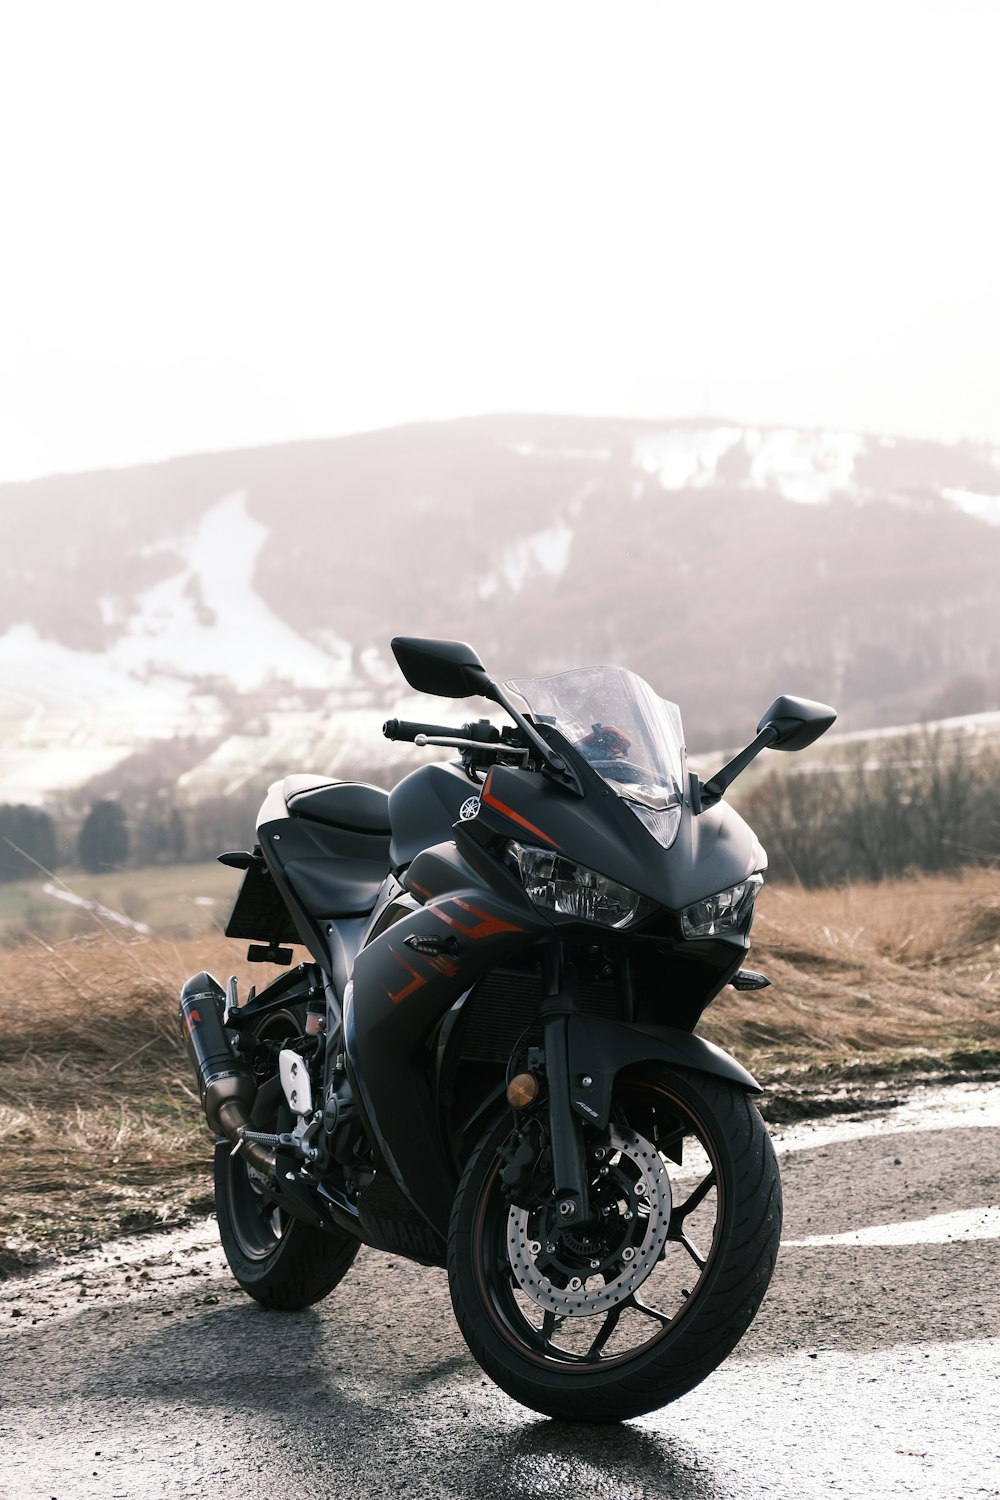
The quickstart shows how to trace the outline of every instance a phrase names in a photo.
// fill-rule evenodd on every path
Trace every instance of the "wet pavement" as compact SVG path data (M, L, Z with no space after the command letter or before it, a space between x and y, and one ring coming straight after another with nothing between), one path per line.
M454 1323L444 1274L365 1250L343 1284L319 1307L289 1316L263 1313L228 1278L211 1222L177 1234L122 1242L0 1285L0 1494L9 1500L229 1496L274 1500L291 1495L527 1499L560 1496L713 1500L733 1497L912 1496L948 1500L1000 1495L1000 1214L1000 1084L915 1091L903 1107L879 1116L809 1123L776 1134L785 1188L785 1238L772 1288L753 1327L730 1359L695 1391L658 1413L612 1428L588 1429L545 1421L511 1402L474 1365Z

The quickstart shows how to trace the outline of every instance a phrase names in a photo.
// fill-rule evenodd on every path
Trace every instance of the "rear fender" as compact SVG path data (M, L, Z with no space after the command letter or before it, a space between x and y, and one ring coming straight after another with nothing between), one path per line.
M600 1129L607 1127L610 1113L612 1088L616 1075L626 1068L645 1062L655 1062L721 1077L750 1092L761 1092L761 1086L746 1069L722 1049L690 1032L668 1027L631 1025L577 1013L569 1017L568 1038L572 1106L582 1119Z

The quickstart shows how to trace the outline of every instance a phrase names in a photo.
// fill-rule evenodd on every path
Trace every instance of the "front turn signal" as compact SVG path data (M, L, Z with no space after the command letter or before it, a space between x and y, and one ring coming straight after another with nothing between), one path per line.
M523 1110L533 1103L538 1096L539 1086L537 1078L532 1073L523 1073L515 1076L508 1085L506 1092L507 1099L512 1108L516 1110Z

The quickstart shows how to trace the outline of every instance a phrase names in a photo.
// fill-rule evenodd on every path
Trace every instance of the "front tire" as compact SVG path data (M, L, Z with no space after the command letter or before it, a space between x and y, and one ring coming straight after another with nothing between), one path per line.
M574 1232L560 1229L550 1197L540 1190L532 1206L512 1205L502 1189L500 1148L512 1133L509 1114L486 1134L467 1163L455 1200L450 1230L448 1271L455 1314L476 1362L513 1398L548 1417L584 1422L616 1422L662 1407L692 1389L724 1360L748 1328L766 1292L777 1254L781 1224L781 1192L776 1160L765 1126L744 1090L715 1076L649 1067L618 1075L608 1131L586 1134L593 1221Z
M227 1142L218 1143L215 1150L214 1173L215 1199L221 1245L235 1280L248 1295L267 1308L290 1311L308 1307L328 1295L348 1271L360 1248L360 1241L346 1232L320 1229L291 1217L276 1201L261 1178ZM254 1036L257 1043L280 1043L301 1035L304 1019L298 1008L290 1007L263 1018ZM273 1131L279 1128L278 1113L284 1102L276 1083L262 1078L258 1098L265 1098L268 1085L276 1101L270 1120L255 1121L256 1128Z

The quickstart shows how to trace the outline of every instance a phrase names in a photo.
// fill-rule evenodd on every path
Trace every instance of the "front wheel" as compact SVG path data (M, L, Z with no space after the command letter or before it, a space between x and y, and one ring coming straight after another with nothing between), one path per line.
M775 1264L781 1228L781 1193L776 1158L763 1122L744 1090L715 1076L649 1067L616 1078L609 1129L588 1132L586 1145L591 1214L588 1225L561 1229L547 1185L543 1111L525 1134L539 1143L530 1188L520 1187L512 1204L500 1178L512 1127L509 1115L482 1139L467 1163L455 1200L449 1238L449 1282L458 1323L477 1362L508 1394L535 1411L567 1421L619 1421L662 1407L692 1389L725 1359L750 1325L766 1291Z

